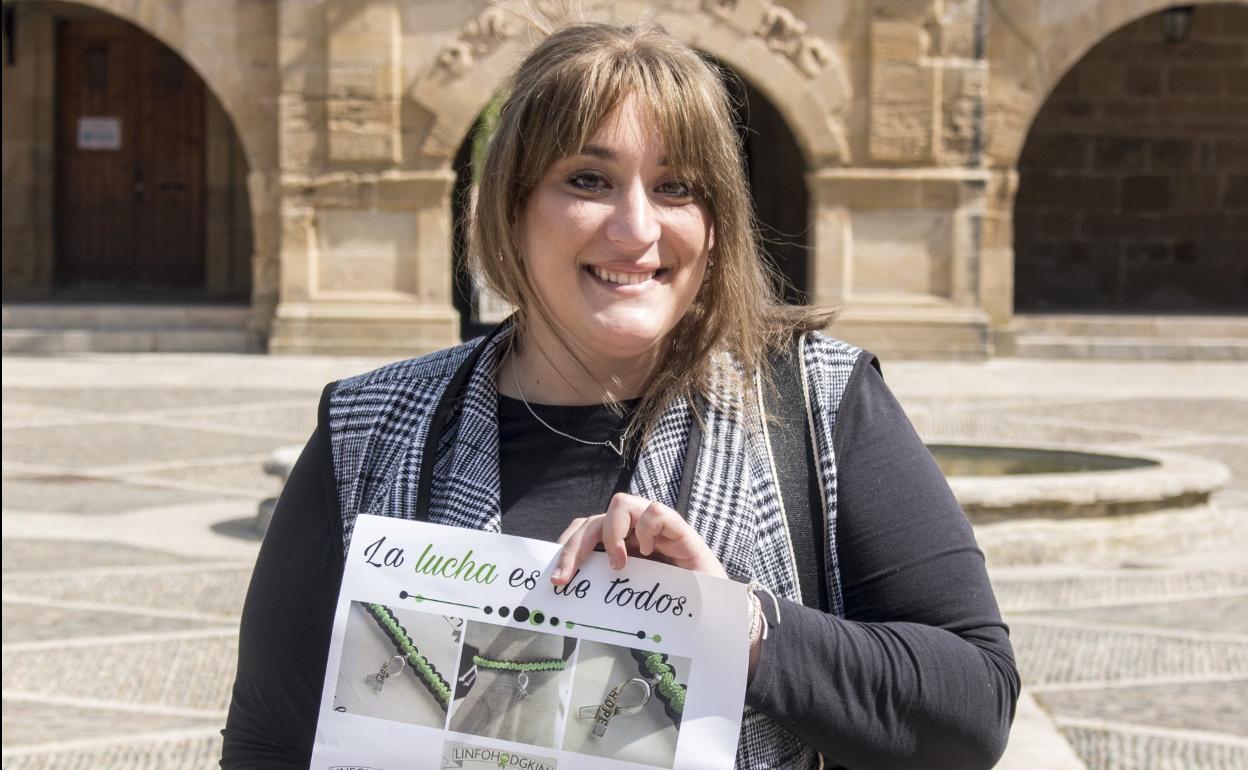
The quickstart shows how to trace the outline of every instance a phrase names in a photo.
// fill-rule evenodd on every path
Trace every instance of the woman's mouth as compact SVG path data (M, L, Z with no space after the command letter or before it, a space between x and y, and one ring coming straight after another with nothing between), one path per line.
M585 269L596 278L606 283L619 286L628 286L640 284L653 279L665 272L666 268L643 272L626 272L609 270L593 265L587 265Z

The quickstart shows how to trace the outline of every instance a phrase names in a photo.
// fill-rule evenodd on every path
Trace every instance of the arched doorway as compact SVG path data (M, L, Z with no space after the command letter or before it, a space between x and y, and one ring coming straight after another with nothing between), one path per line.
M805 162L796 138L781 114L763 94L725 65L720 62L735 108L735 121L742 142L747 177L766 254L782 280L781 291L790 303L806 303L809 299L808 267L810 250L808 219L809 198L805 180Z
M15 42L6 39L5 155L24 160L14 165L18 173L4 179L4 198L29 214L17 224L31 232L13 235L16 247L11 255L7 222L5 299L55 299L59 301L152 302L212 301L247 303L252 288L253 224L247 179L250 167L235 126L215 94L183 56L141 28L109 13L77 3L27 2L5 11L20 15Z
M1034 119L1018 162L1019 188L1014 211L1015 307L1018 312L1202 313L1241 312L1248 308L1248 146L1248 111L1235 101L1245 88L1241 55L1248 45L1248 6L1226 4L1171 8L1130 22L1098 43L1062 78Z
M810 247L807 221L809 201L805 180L805 161L795 135L774 105L761 93L724 64L719 63L735 107L735 121L742 140L746 173L754 201L759 229L767 257L775 267L781 290L788 301L798 303L807 302L809 294L807 276ZM490 131L492 103L477 120L460 146L453 162L456 180L452 193L452 251L455 277L454 306L461 316L461 334L464 339L479 336L500 320L506 309L478 295L465 268L466 246L464 230L473 176L473 163L479 156Z

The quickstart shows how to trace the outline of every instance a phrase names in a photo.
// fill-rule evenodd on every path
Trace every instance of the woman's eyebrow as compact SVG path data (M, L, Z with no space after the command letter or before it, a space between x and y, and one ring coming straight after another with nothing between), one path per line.
M582 148L578 154L594 157L610 162L616 162L620 159L618 153L608 148L594 144L587 144ZM669 165L667 157L663 156L658 161L659 167L665 167Z
M599 145L587 144L581 150L579 154L586 155L613 162L618 160L618 155L614 151Z

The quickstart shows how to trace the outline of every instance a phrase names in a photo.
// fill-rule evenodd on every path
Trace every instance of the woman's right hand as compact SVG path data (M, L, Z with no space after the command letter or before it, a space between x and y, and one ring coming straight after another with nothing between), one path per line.
M726 571L702 538L679 513L666 505L627 493L617 493L612 498L606 513L573 520L557 540L563 547L551 582L556 585L566 585L588 554L602 544L612 568L618 570L625 567L629 553L655 558L678 567L719 577L727 577Z

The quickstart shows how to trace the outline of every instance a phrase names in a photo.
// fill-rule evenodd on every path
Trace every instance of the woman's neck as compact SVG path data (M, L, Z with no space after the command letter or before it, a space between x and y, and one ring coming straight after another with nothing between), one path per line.
M532 335L524 335L513 344L509 353L500 364L497 374L497 387L500 394L534 403L565 405L579 405L605 403L610 399L625 400L640 396L653 368L654 356L646 356L644 360L631 359L627 360L594 358L581 354L580 360L556 341L534 339Z

